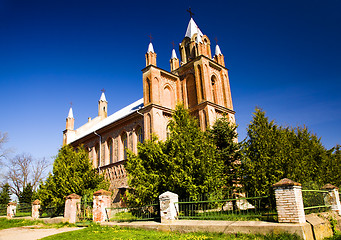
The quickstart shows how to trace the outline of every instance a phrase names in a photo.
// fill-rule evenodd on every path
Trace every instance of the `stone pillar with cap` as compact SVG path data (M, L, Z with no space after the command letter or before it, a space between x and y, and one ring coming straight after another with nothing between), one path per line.
M77 214L78 206L81 200L81 196L78 195L74 193L72 193L72 194L66 197L65 208L64 214L64 218L70 223L76 223L77 219Z
M7 217L9 218L13 218L16 214L16 209L17 203L13 202L9 202L7 206Z
M40 202L41 204L40 200L36 199L38 200L35 200L32 204L32 218L34 219L38 219L40 215L40 211L39 213L40 207Z
M324 194L324 201L326 205L330 205L331 206L331 210L336 212L339 215L341 215L341 207L339 194L338 190L339 188L331 184L327 184L321 188L328 191L328 192Z
M273 185L275 193L276 201L276 205L278 216L278 221L284 223L305 223L305 217L303 201L302 194L301 184L285 178L278 182Z
M96 191L93 195L93 221L96 222L104 222L107 220L109 220L109 214L106 209L111 207L111 192L102 189L98 191Z
M160 211L161 223L170 223L176 220L177 220L179 207L178 206L178 195L174 193L167 191L159 196L160 206Z

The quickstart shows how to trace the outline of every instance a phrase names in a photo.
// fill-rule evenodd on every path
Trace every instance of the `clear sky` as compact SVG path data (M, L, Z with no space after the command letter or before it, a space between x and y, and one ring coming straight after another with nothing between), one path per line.
M109 115L142 97L142 70L145 66L145 55L149 42L149 33L153 36L153 43L159 67L170 70L169 62L173 42L180 43L184 37L190 17L186 10L190 6L195 14L193 18L200 28L211 40L213 52L216 38L223 54L229 73L233 101L241 141L246 135L246 130L256 106L263 108L269 117L279 124L287 126L305 125L320 137L325 147L330 148L341 143L341 93L341 0L271 0L160 1L58 0L0 0L0 131L9 133L9 142L5 145L14 149L16 153L27 152L38 158L55 156L62 143L62 132L65 128L65 119L72 101L76 128L85 123L88 117L96 117L101 88L105 88Z

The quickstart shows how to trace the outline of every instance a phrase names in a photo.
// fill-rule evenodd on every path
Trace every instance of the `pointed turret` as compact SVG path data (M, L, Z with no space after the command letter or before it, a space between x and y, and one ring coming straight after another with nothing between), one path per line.
M154 51L153 45L150 41L147 52L145 55L146 59L146 66L152 65L156 66L156 56L157 56L155 52Z
M171 71L173 71L177 69L178 67L179 69L179 59L178 59L174 48L173 48L171 57L170 61Z
M194 18L191 18L188 25L185 36L186 37L193 38L191 37L195 34L198 34L201 38L203 35L203 33L202 33L197 25L193 19Z
M221 65L225 67L224 56L221 52L219 45L217 43L215 50L215 52L214 61Z
M74 130L74 120L72 107L70 107L68 115L66 119L66 130Z
M98 116L100 116L102 118L106 118L107 116L107 108L108 102L106 101L105 92L104 94L104 90L103 88L102 93L100 99L98 103Z

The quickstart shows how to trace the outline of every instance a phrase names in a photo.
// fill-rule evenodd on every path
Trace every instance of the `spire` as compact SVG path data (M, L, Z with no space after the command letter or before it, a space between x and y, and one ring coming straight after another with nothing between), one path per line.
M190 39L194 34L198 33L196 34L200 35L200 39L203 35L203 34L200 30L196 23L194 22L193 18L191 18L188 25L186 32L185 37L189 37Z
M100 101L105 101L106 103L106 99L104 91L103 91L100 98Z
M154 51L153 44L150 42L149 44L147 53L151 52L154 53L156 53Z
M174 47L172 51L171 59L177 59L177 57Z
M73 115L73 111L71 106L69 110L68 117L66 118L74 118Z
M215 55L218 55L216 56L221 55L222 55L219 45L217 44L215 48Z

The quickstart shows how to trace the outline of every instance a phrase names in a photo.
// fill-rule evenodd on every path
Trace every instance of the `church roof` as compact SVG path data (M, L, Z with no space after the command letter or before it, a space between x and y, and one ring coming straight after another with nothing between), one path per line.
M177 57L175 49L173 49L172 52L171 59L177 59Z
M147 53L150 52L154 53L153 43L152 45L151 41L149 44Z
M185 37L187 37L191 38L194 34L198 33L199 34L200 40L201 42L201 36L202 38L203 34L200 30L196 23L194 22L193 18L191 18L188 25L186 32Z
M100 101L105 101L106 103L106 98L104 92L102 92L100 99Z
M73 118L73 111L71 106L69 110L68 117L66 118Z
M76 129L76 135L75 133L74 139L69 139L71 140L67 143L71 143L92 133L121 119L136 111L144 106L143 102L143 98L142 98L125 107L109 116L96 124L85 131L83 131L78 134Z

